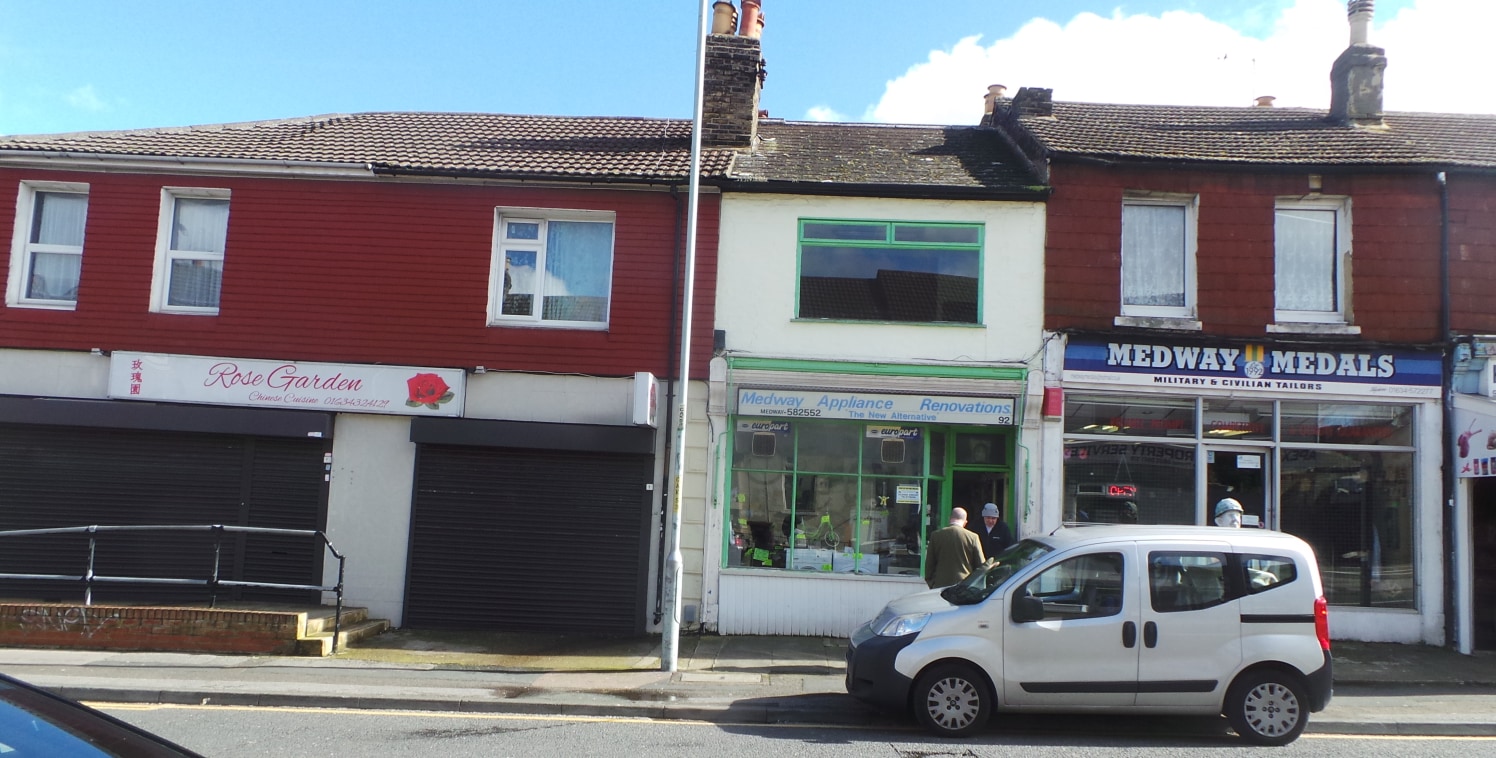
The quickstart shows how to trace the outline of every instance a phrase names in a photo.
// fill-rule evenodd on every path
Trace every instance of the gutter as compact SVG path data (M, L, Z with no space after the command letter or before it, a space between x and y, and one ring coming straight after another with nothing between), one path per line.
M203 158L179 156L140 156L127 154L0 149L0 165L7 166L46 168L50 169L69 168L86 171L110 170L151 171L178 173L234 173L264 175L282 175L287 174L326 177L350 177L367 178L376 174L376 166L370 163L221 158Z
M925 185L891 185L820 182L764 181L755 182L736 180L715 184L720 191L759 194L790 194L810 196L850 196L857 197L970 200L1043 202L1052 192L1048 186L1036 185L1021 189L1006 188L1000 190L980 187L956 188Z

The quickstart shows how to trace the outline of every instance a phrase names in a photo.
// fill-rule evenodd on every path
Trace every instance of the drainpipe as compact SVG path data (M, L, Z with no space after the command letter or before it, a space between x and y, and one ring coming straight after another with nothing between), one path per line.
M1440 294L1439 336L1443 351L1443 401L1442 405L1443 443L1443 475L1442 479L1444 503L1442 524L1444 554L1448 556L1444 583L1444 616L1445 646L1456 645L1456 626L1455 585L1460 557L1456 553L1457 542L1455 538L1456 520L1455 497L1457 482L1455 467L1456 463L1451 432L1454 427L1453 411L1454 395L1453 382L1454 354L1454 340L1451 311L1449 230L1450 225L1449 198L1446 172L1440 171L1435 175L1440 195L1440 246L1439 250Z

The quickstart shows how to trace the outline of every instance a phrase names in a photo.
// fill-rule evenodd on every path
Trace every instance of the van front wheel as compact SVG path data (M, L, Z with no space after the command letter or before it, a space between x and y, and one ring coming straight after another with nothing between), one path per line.
M1286 745L1299 737L1307 725L1308 711L1304 685L1298 676L1286 672L1265 670L1246 674L1236 681L1228 691L1225 707L1225 714L1235 731L1246 741L1256 745L1277 746Z
M917 720L931 733L944 737L967 737L981 729L989 721L993 705L993 697L984 678L970 664L948 663L936 666L923 673L915 683L912 706Z

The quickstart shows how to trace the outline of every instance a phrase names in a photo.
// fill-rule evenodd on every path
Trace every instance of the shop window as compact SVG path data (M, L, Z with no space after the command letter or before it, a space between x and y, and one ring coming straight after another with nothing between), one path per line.
M1347 287L1346 261L1350 253L1349 199L1317 199L1285 198L1278 201L1275 214L1275 320L1279 323L1345 323Z
M153 311L203 315L216 315L219 310L229 216L229 189L167 188L163 190L163 201L158 239L157 264L153 289Z
M924 437L922 427L897 427L867 426L863 442L862 472L866 474L882 475L921 476L924 470Z
M1281 437L1284 442L1334 444L1409 446L1413 444L1413 407L1338 403L1283 402L1281 408Z
M489 325L520 325L580 328L604 328L608 322L614 239L614 214L606 212L586 212L538 209L498 209L496 220L490 287Z
M1414 608L1416 584L1414 570L1412 488L1413 453L1339 449L1284 449L1281 455L1281 529L1309 541L1319 562L1326 597L1330 604L1390 608Z
M925 428L851 423L737 419L733 439L727 566L852 574L920 575L929 503L938 501L939 493L924 474L928 439Z
M1063 464L1065 520L1070 522L1105 523L1196 524L1195 499L1195 449L1193 445L1172 445L1149 442L1096 441L1065 443Z
M1125 198L1122 210L1122 315L1167 318L1195 318L1195 271L1196 201L1193 196L1151 195Z
M1100 397L1078 395L1066 399L1064 426L1065 433L1159 437L1182 437L1193 438L1195 434L1195 403L1193 398Z
M798 318L911 323L980 323L979 294L984 229L981 225L895 222L819 220L808 219L800 221Z
M1234 398L1204 398L1202 402L1201 423L1203 437L1213 440L1271 440L1273 436L1273 402L1268 400L1245 400Z
M10 277L7 292L7 305L16 306L62 309L73 309L76 305L83 252L84 234L88 202L88 184L24 182L20 186Z

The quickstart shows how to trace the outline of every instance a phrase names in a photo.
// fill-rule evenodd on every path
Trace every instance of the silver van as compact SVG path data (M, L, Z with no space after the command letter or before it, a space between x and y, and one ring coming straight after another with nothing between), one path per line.
M1059 529L1051 535L1021 540L956 585L900 597L852 634L847 653L846 688L857 698L900 712L911 712L930 732L949 737L968 736L983 728L993 712L1125 711L1164 714L1224 715L1243 740L1260 745L1284 745L1298 738L1312 713L1325 709L1332 695L1332 670L1326 601L1312 548L1294 536L1265 530L1183 526L1089 525Z

